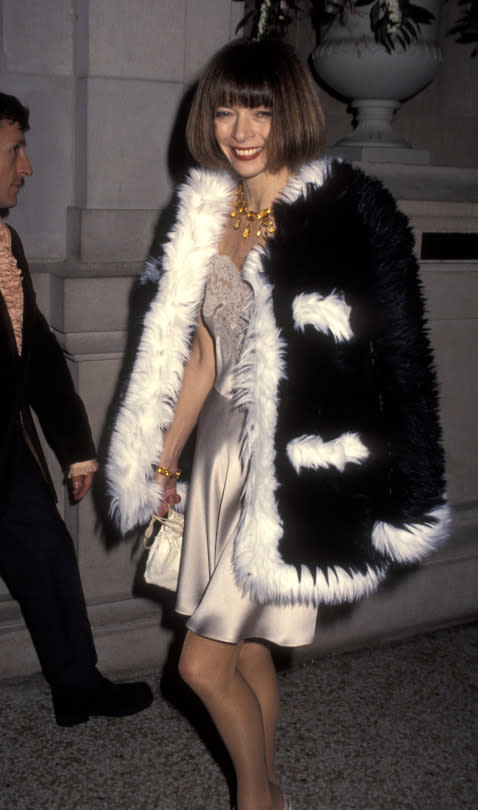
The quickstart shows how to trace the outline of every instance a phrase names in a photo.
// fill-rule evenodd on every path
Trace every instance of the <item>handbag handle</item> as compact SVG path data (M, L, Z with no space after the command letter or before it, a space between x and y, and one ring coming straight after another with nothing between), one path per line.
M154 542L148 543L149 540L152 536L156 521L162 524L168 523L170 530L180 536L183 534L183 528L180 521L174 519L177 514L169 505L167 514L160 516L153 513L151 519L143 537L144 549L150 549Z

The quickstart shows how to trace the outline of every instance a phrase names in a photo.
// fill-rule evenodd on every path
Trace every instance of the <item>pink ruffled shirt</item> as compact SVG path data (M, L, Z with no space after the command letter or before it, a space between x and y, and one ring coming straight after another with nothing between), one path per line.
M9 230L0 218L0 289L4 298L13 329L17 346L18 354L21 355L22 347L23 309L23 287L21 271L12 253L11 246L11 235Z
M11 250L11 233L0 217L0 290L4 299L13 328L18 354L21 355L22 347L23 313L24 309L23 286L23 279L21 271ZM90 472L96 472L99 464L93 459L71 464L66 477L70 478Z

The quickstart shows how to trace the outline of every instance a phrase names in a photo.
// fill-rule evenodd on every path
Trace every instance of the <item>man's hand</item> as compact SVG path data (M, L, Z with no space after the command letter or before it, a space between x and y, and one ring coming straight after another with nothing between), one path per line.
M69 481L70 490L73 500L77 502L81 500L87 493L92 485L94 474L92 471L85 474L73 476Z

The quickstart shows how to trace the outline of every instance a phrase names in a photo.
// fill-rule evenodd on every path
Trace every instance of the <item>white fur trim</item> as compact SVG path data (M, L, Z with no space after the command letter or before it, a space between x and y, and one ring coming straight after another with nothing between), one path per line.
M284 606L298 604L317 606L321 604L331 605L356 601L374 593L386 576L386 568L379 570L368 567L364 575L356 571L350 573L339 567L328 567L326 574L317 568L315 581L308 567L302 565L300 582L294 566L282 563L269 564L265 572L254 570L242 580L243 594L250 593L251 597L260 604L272 603Z
M354 335L350 325L350 318L351 308L346 302L343 294L335 291L328 296L324 297L317 293L301 294L296 297L293 302L293 316L296 327L304 332L305 325L312 325L319 331L323 333L330 332L336 342L342 342L350 340Z
M237 370L236 403L247 408L241 444L241 455L248 468L242 503L242 515L234 549L234 568L238 582L243 583L251 570L256 570L260 579L267 578L267 571L273 560L276 565L283 565L277 547L283 531L275 496L277 485L275 474L275 454L274 439L277 414L278 385L285 372L283 343L276 325L271 301L271 286L262 274L262 250L256 249L249 254L243 269L243 276L253 289L255 305L245 335L240 359Z
M376 522L372 534L372 541L375 548L383 554L400 563L404 564L417 562L436 548L447 538L450 521L450 510L448 505L444 504L429 513L426 517L430 522L415 524L410 523L402 527L398 527L384 522Z
M223 172L206 172L193 169L187 184L180 190L177 222L165 247L158 292L145 318L141 342L125 396L113 432L106 472L112 512L122 533L147 522L157 505L161 492L161 486L154 481L151 464L160 458L164 431L173 420L175 404L181 387L184 366L189 356L190 344L195 327L211 260L222 234L235 184L234 180ZM149 262L146 271L148 278L154 277L155 268Z
M323 185L328 173L332 159L320 159L310 163L302 165L285 186L280 195L280 199L286 202L291 203L295 202L300 196L307 196L309 184L319 188Z
M362 441L357 433L347 432L332 440L324 442L320 436L305 434L290 441L287 446L288 458L298 474L302 468L309 468L313 469L334 467L343 472L346 463L361 463L368 457L369 451Z

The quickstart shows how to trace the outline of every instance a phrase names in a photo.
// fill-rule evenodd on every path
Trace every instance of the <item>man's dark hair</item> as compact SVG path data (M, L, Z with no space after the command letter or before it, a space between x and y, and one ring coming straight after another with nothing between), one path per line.
M13 123L18 123L23 133L29 129L29 110L14 96L6 94L0 92L0 120L7 120Z

